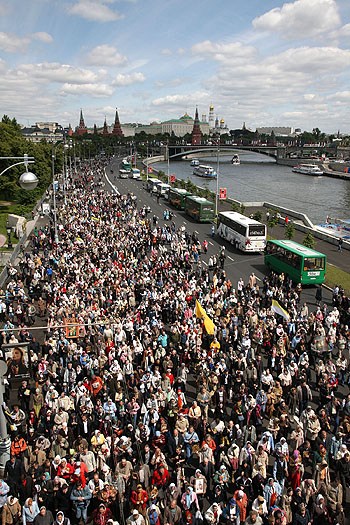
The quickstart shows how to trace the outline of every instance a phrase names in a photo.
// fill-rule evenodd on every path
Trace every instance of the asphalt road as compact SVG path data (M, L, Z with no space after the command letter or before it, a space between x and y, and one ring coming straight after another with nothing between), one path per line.
M202 254L200 258L202 265L207 265L210 255L218 254L222 246L225 246L226 259L225 262L225 270L233 285L236 288L238 280L242 277L245 283L247 283L252 272L256 275L259 284L266 275L267 269L264 263L264 256L259 254L247 254L235 249L232 245L217 235L211 238L211 229L212 225L209 223L199 223L186 215L185 212L175 209L167 200L161 197L158 205L156 196L148 192L145 188L145 182L131 179L119 179L119 169L120 159L113 159L110 164L106 169L107 174L112 183L116 186L119 192L123 194L130 192L137 196L139 205L145 205L150 207L152 211L150 217L155 215L159 218L158 225L162 226L168 222L163 220L163 213L166 209L171 210L174 214L173 220L178 228L185 223L186 230L190 232L197 231L201 245L206 238L209 244L207 254ZM303 289L301 300L306 301L310 308L316 307L315 297L316 287L310 286ZM327 290L323 288L323 299L327 304L331 304L331 293Z

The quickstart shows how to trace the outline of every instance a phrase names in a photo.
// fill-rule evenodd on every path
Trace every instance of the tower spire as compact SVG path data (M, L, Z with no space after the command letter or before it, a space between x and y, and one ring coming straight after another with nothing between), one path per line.
M118 111L116 107L115 117L115 121L113 129L112 134L115 135L122 137L123 135L123 131L122 131L119 119Z
M82 109L80 111L80 119L79 124L76 128L76 134L79 135L83 135L87 133L87 128L85 125Z
M103 135L107 135L109 134L108 132L108 128L106 120L106 116L105 115L104 126L103 131Z
M195 118L192 133L192 145L199 145L201 144L202 134L200 127L200 123L198 115L198 107L196 107Z

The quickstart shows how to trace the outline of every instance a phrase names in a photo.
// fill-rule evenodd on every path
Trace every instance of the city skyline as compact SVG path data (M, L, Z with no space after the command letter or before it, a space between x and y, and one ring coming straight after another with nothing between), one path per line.
M309 130L316 126L326 132L350 132L349 120L350 6L346 0L297 0L288 2L249 0L245 4L224 0L216 10L210 1L198 2L143 0L28 0L26 14L21 19L18 15L23 5L20 0L14 0L9 4L0 1L0 67L2 74L2 88L0 98L2 111L25 125L42 120L54 120L74 127L78 120L80 107L84 107L85 125L114 120L116 105L122 122L143 122L161 121L187 112L193 117L196 105L200 114L207 113L209 104L214 104L216 115L225 119L230 129L241 127L244 120L250 128L288 125Z

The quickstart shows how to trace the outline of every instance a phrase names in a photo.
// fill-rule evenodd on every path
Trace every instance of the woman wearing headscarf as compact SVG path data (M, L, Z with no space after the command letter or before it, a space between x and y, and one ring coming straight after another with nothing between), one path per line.
M311 517L313 521L313 525L325 525L330 523L330 518L328 510L326 506L324 498L322 494L318 494L317 499L316 497L316 502L313 504L311 512Z
M54 525L70 525L70 519L66 517L62 511L58 511L56 515L56 518L53 524Z
M200 510L199 505L198 499L196 494L191 486L188 486L183 494L181 499L181 503L183 507L185 512L189 510L193 517L194 516L195 512Z
M33 498L28 498L25 502L25 503L22 510L22 519L23 525L31 524L32 523L39 512L39 508L37 502L32 499Z
M87 523L89 523L93 522L93 525L106 525L109 520L113 520L113 516L112 513L109 508L108 508L102 503L101 503L98 508L95 509L92 513L90 517L88 518Z
M2 516L2 525L13 525L17 524L20 520L21 514L21 506L17 498L12 495L8 497L7 502L3 507Z
M34 520L34 525L52 525L54 521L51 511L47 510L45 506L41 506L40 508L39 515L38 513Z
M302 462L301 458L300 453L298 450L294 450L294 451L289 460L289 464L288 469L289 479L291 486L293 490L300 486L301 476L301 470Z

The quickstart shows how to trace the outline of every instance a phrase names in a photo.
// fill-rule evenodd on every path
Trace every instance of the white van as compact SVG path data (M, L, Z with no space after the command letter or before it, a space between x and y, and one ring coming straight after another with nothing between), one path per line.
M156 186L162 182L158 179L154 178L149 178L147 184L147 190L151 192L151 193L156 191Z
M169 184L165 183L161 183L156 186L156 192L167 199L168 199L168 196L169 190L171 186Z
M127 179L128 177L128 171L123 169L120 169L119 172L119 178L123 179Z
M137 180L142 180L140 172L140 170L135 168L132 168L130 175L130 178Z

